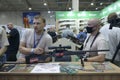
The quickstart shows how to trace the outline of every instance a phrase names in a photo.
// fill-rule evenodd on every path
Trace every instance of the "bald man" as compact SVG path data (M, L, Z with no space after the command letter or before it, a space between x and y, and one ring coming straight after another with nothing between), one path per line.
M91 34L89 35L88 36L86 40L85 40L83 49L86 50L108 50L108 47L107 42L104 37L99 31L101 23L99 19L92 19L88 21L88 27L86 27L87 33ZM103 62L105 59L105 55L108 53L106 52L86 52L86 55L84 55L88 57L84 59L85 61L94 62Z
M6 53L7 61L16 61L17 60L16 55L18 51L19 45L20 40L18 39L20 38L19 31L18 30L14 28L13 23L8 23L7 26L10 31L8 35L9 35L8 38L9 43L10 45L8 47L7 51L4 53Z

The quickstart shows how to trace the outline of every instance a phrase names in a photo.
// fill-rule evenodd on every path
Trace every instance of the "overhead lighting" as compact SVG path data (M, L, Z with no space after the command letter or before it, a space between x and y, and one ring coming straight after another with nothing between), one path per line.
M69 7L69 11L70 10L73 8Z
M51 13L49 10L48 13Z
M32 10L31 6L30 8L29 6L28 10Z
M103 3L100 3L100 5L103 5Z
M44 6L48 5L46 4L48 3L44 3Z
M98 10L98 8L95 9Z
M94 3L91 3L91 5L94 5Z

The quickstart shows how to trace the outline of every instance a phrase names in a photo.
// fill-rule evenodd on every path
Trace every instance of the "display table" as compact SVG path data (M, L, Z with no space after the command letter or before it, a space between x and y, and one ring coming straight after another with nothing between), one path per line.
M94 65L93 63L87 62L86 61L84 69L80 70L77 70L77 73L71 74L69 74L65 72L55 73L30 73L30 72L34 67L35 66L30 66L30 63L29 65L23 64L17 64L15 68L14 68L8 72L0 72L0 80L120 80L120 68L111 63L108 63L106 64L107 66L105 70L105 66L103 71L96 71L94 67L93 66L93 65L96 66L96 64ZM72 64L76 64L80 65L80 63L78 62L63 62L65 63L60 63L63 64L67 63ZM18 67L19 65L19 69Z

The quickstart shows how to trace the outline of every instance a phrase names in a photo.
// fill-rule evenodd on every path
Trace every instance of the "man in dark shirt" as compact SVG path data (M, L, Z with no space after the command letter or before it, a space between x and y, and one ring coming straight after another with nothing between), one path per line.
M18 51L19 47L20 37L18 30L14 28L12 23L8 23L7 26L10 31L8 35L8 40L10 45L8 47L7 51L4 53L6 53L7 61L16 61L17 60L16 55Z
M48 34L52 37L53 41L53 43L57 41L57 35L53 27L52 27L50 28L49 29Z

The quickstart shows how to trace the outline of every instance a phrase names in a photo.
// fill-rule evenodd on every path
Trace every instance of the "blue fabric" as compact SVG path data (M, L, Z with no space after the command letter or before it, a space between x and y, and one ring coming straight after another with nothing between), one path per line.
M84 42L87 36L87 33L83 32L81 32L77 35L77 39L78 38L80 42Z

